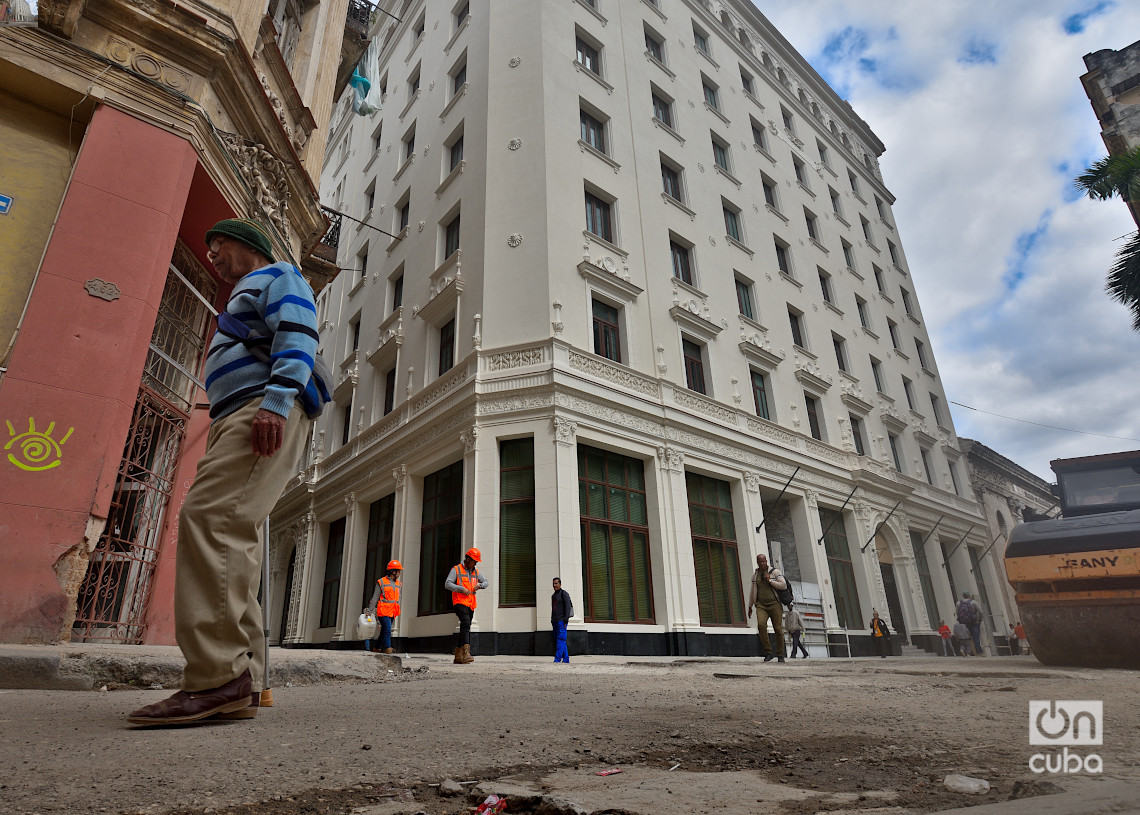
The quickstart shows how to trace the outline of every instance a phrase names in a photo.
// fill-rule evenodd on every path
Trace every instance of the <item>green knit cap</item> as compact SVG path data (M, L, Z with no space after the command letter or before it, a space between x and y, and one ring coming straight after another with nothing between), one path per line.
M220 235L239 240L259 252L271 262L275 262L271 243L268 232L261 224L249 219L227 219L220 221L207 231L205 238L208 247L214 237Z

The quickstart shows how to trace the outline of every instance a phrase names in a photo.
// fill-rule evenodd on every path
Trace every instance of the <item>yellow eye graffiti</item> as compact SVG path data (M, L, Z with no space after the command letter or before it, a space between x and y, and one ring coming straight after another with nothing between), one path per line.
M56 442L51 435L55 427L55 422L51 422L45 432L36 432L34 418L28 418L28 432L17 435L15 429L10 421L6 420L7 430L12 437L3 449L7 451L15 448L15 452L9 452L7 457L10 462L19 468L28 471L43 471L61 465L62 446L68 439L75 428L70 428L60 441Z

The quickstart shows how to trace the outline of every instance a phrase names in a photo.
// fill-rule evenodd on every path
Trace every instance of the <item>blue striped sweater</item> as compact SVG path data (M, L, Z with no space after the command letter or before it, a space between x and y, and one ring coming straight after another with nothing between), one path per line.
M216 420L234 412L251 399L262 396L260 407L287 417L294 403L306 389L316 388L312 379L313 360L319 340L314 299L311 288L295 267L287 263L280 262L252 271L236 282L225 311L254 331L271 333L273 337L269 363L258 360L243 343L219 332L215 333L208 350L205 372L211 419Z

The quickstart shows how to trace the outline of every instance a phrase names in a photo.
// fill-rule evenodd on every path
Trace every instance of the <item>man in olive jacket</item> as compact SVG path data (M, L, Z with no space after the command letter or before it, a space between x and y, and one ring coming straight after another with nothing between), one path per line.
M785 648L782 615L782 605L775 591L787 589L787 581L778 568L769 567L766 555L762 553L756 556L757 568L753 575L749 602L748 615L750 619L755 608L757 615L758 634L765 663L777 658L780 663L785 662ZM771 618L778 650L774 651L766 629Z

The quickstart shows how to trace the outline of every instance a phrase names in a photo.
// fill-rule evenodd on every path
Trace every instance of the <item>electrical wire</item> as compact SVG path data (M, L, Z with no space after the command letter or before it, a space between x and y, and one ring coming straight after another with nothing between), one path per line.
M984 410L951 400L948 400L951 404L984 414L1013 421L1016 421L1041 427L1067 432L1112 439L1129 441L1140 442L1140 438L1125 437L1066 428L1032 421L1003 415Z

